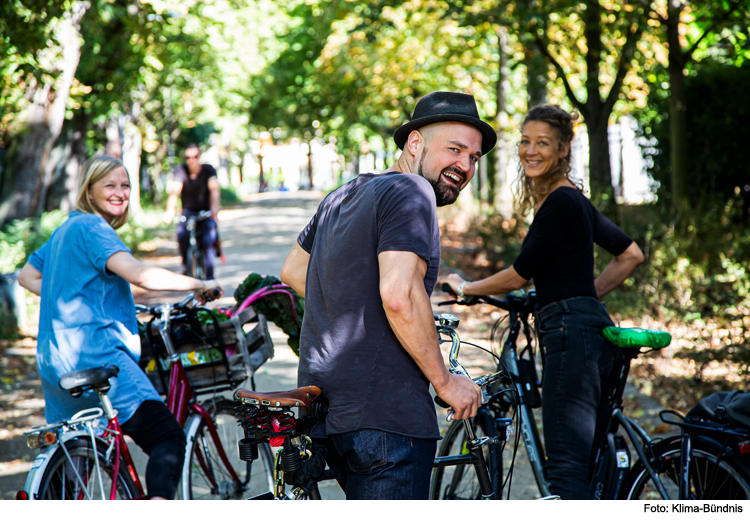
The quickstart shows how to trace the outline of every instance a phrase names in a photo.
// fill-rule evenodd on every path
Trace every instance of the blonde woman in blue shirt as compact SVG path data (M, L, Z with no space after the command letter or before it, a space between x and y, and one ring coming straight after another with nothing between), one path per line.
M98 397L92 393L75 399L58 387L59 377L71 371L111 364L119 366L118 377L112 378L109 396L118 413L123 430L150 456L145 479L150 498L174 498L184 458L185 440L184 433L138 364L140 344L130 283L149 290L170 291L194 291L197 296L220 286L216 281L205 281L180 275L136 260L114 231L127 223L131 188L129 176L119 159L99 154L86 161L79 174L77 208L40 249L31 255L19 276L19 284L41 297L41 305L37 352L37 365L45 400L45 417L49 423L69 418L78 411L98 405Z

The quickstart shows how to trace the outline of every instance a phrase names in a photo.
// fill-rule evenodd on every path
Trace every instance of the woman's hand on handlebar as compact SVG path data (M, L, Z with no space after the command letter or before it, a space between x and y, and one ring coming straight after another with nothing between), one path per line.
M435 387L437 395L449 405L453 412L452 420L468 419L475 416L482 401L482 395L480 387L474 383L471 379L463 375L457 374L450 374L449 382L439 390Z
M194 293L194 297L200 300L203 304L219 298L223 296L224 291L216 280L206 280L201 282L203 284L202 288L196 289Z
M442 278L442 283L449 286L452 291L448 293L455 298L459 297L458 296L459 288L461 284L465 281L461 276L455 273L451 273L447 278Z

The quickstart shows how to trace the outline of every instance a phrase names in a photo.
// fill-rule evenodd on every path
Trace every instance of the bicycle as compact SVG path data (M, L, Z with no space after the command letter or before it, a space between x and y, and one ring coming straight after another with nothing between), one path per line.
M340 478L340 471L336 469L325 469L326 447L308 437L313 427L328 411L327 403L318 387L309 386L283 392L264 393L240 389L236 391L234 397L237 404L237 415L245 437L239 443L240 459L249 461L257 459L259 449L268 445L279 447L274 464L275 474L274 491L254 498L259 499L320 499L318 482ZM454 424L464 427L469 439L465 445L466 452L453 456L436 457L434 467L472 466L481 485L482 498L494 498L496 492L492 487L484 450L485 445L503 445L506 439L505 430L499 426L510 425L510 419L498 420L498 435L490 437L475 437L469 420L463 420ZM449 361L449 372L469 376L458 359L461 341L456 330L460 319L452 314L435 315L437 332L451 342ZM498 380L499 374L488 374L472 379L482 390L483 402L487 403L491 399L487 389ZM295 416L293 409L300 409L299 415ZM446 406L440 399L436 398L437 403ZM286 492L286 485L292 488Z
M683 500L750 500L750 429L733 424L692 420L673 410L662 410L659 415L663 422L681 427L681 434L663 439L653 446L653 465L671 498ZM632 468L623 485L623 498L652 500L661 498L654 487L651 478L638 461Z
M233 446L238 438L233 405L229 400L215 395L216 391L235 387L247 378L234 373L226 355L198 366L192 372L214 371L214 384L200 382L208 377L191 380L180 351L196 348L195 339L203 342L206 348L210 346L206 339L223 349L226 342L236 341L241 352L237 356L248 361L236 363L252 375L249 348L257 365L273 355L272 343L265 327L265 318L258 316L259 325L246 336L241 325L256 318L254 311L246 307L236 313L228 322L219 324L214 313L198 306L198 301L191 295L179 303L151 308L138 306L137 311L154 316L147 326L148 341L157 333L169 360L169 378L166 404L187 434L186 456L178 492L182 499L216 498L235 499L272 487L272 454L269 448L259 450L259 461L254 465L229 456L226 446ZM74 396L86 390L95 390L103 407L84 410L67 420L25 431L28 447L41 449L32 466L23 491L16 494L19 499L79 499L108 498L131 499L144 498L144 491L114 410L107 395L110 377L117 375L117 368L112 365L65 374L59 384ZM200 310L208 312L213 322L202 337L196 314ZM214 397L202 405L194 399L198 393L214 392ZM195 338L183 344L175 343L180 331ZM108 424L102 428L99 421L103 416Z
M481 434L492 435L498 419L506 419L509 415L517 424L513 453L507 475L503 476L502 450L490 446L487 453L493 490L501 490L507 486L506 498L510 498L510 487L518 444L523 441L537 487L543 498L551 495L546 475L546 460L540 434L532 410L541 405L543 395L540 396L534 347L535 335L529 319L536 312L536 293L531 291L527 293L510 292L503 300L485 296L475 296L467 300L439 303L470 305L484 303L507 311L508 326L507 335L500 356L485 350L494 356L499 377L495 386L490 389L491 400L482 406L472 424ZM668 333L610 327L604 331L605 338L621 347L623 358L616 387L609 397L609 418L601 444L597 447L591 482L592 497L596 499L615 499L621 496L620 491L631 464L630 450L625 439L618 431L622 427L636 452L646 474L650 477L660 497L669 497L653 464L654 443L640 426L623 412L623 395L631 362L640 352L641 348L658 349L668 345L672 338ZM432 473L431 499L479 499L480 483L475 482L470 474L455 472L449 475L439 467ZM459 424L452 424L438 450L439 455L464 450L465 435ZM526 345L519 354L517 343L520 335L525 337ZM499 324L501 319L493 330L493 336ZM444 292L451 289L445 285Z
M200 224L205 220L211 217L211 211L205 210L195 215L185 216L180 216L179 221L186 224L186 229L189 234L189 243L186 255L186 275L199 279L204 279L204 264L205 248L202 248L198 238L200 231Z

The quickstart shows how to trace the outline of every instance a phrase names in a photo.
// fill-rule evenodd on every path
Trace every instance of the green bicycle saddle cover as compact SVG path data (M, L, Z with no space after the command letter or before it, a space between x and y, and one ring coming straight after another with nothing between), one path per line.
M605 338L610 342L622 348L640 348L644 347L656 349L664 348L671 343L671 336L668 332L656 330L652 330L637 328L624 328L613 326L605 328L602 333Z

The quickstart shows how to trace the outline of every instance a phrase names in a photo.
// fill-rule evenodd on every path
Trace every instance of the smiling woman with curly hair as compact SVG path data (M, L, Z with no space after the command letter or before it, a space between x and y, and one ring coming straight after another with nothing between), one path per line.
M605 341L601 334L602 329L613 324L600 299L621 284L643 260L642 252L627 234L601 214L583 194L582 185L571 178L571 145L577 113L569 113L554 105L543 105L530 110L523 122L522 136L518 145L520 188L517 206L522 215L534 210L534 220L523 243L521 252L512 266L484 280L469 283L454 273L445 281L461 296L503 294L523 287L533 279L539 304L538 320L541 345L545 359L542 391L543 407L543 426L547 456L547 469L551 492L565 499L590 499L589 468L593 450L597 449L605 424L597 420L600 407L611 391L608 380L620 357L619 350ZM594 242L613 255L613 260L598 277L594 278Z

